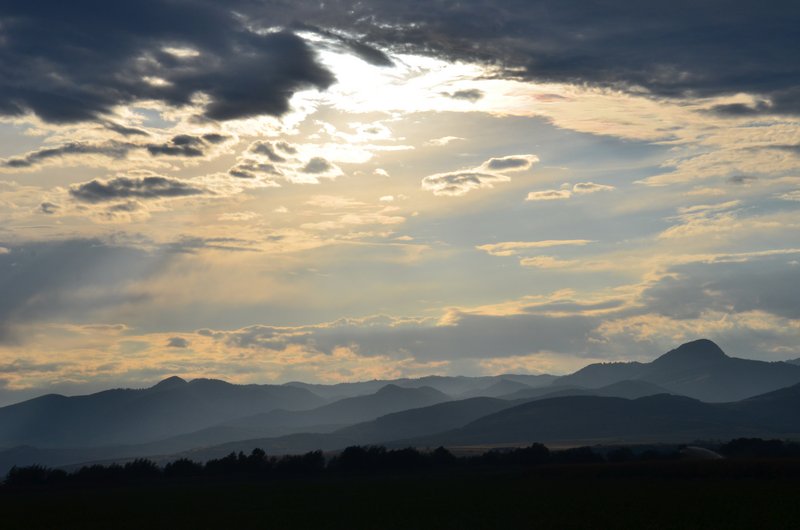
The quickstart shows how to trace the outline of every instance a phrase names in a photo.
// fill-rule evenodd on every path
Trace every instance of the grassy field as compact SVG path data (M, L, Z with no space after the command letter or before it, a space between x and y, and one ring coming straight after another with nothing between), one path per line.
M753 463L705 462L661 464L649 467L638 464L606 464L541 468L528 471L467 471L461 473L382 476L329 476L258 481L245 480L162 482L151 484L82 488L7 489L0 491L0 510L3 528L48 529L80 528L99 529L190 528L345 529L489 529L548 528L570 529L625 528L669 529L683 528L734 529L800 528L800 465L796 463Z

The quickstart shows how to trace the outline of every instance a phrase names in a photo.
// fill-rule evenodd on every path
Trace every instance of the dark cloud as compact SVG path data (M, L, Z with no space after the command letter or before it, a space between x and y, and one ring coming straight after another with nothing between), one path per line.
M792 319L800 319L800 267L796 262L800 253L716 263L694 263L673 267L666 276L647 289L643 294L643 300L650 311L679 319L696 319L705 311L719 311L725 313L738 313L750 311L761 311Z
M277 148L285 153L293 155L297 153L297 149L288 143L284 141L274 143Z
M23 169L36 167L54 159L92 155L98 155L117 160L126 158L130 152L138 150L146 150L153 156L166 156L195 158L203 156L211 145L219 144L231 138L217 133L211 133L200 136L185 134L177 135L165 143L148 143L142 144L130 142L122 142L113 140L100 143L78 142L68 142L61 145L34 150L23 155L0 161L0 166L8 168Z
M253 179L263 175L272 176L280 176L281 172L272 164L266 164L249 160L247 160L239 163L228 171L228 174L236 178Z
M716 107L718 114L800 113L800 65L796 60L796 31L800 24L800 4L792 0L777 0L766 5L752 0L731 3L727 0L648 2L629 0L562 0L507 0L502 2L433 0L410 0L405 2L329 0L322 5L314 0L288 2L235 0L226 3L203 0L143 0L136 3L44 0L34 3L12 2L0 7L4 59L0 66L0 114L17 115L32 111L47 121L66 122L96 118L119 104L153 99L180 107L202 93L209 99L203 114L211 120L284 113L293 92L308 87L327 88L335 78L319 64L306 42L289 32L254 32L252 28L292 27L323 34L371 64L388 67L392 60L380 49L429 54L452 60L481 61L500 67L505 76L541 81L579 83L672 97L729 95L744 92L760 97L754 105L732 104ZM191 48L197 54L172 54L168 47ZM150 84L145 78L165 81Z
M463 195L474 189L490 187L495 183L511 180L508 177L468 170L428 176L422 179L421 184L422 188L432 192L436 195L447 196L458 196Z
M35 3L5 2L0 6L2 57L0 64L0 115L21 115L31 112L48 122L73 122L96 119L109 113L115 106L147 100L156 100L174 106L186 105L202 94L208 102L203 110L204 117L216 120L234 119L266 114L279 115L288 110L289 100L295 91L313 87L323 89L334 83L334 76L318 63L311 48L300 38L289 32L258 32L246 14L255 4L248 1L215 2L204 0L143 0L135 2L115 2L43 0ZM170 49L189 49L190 53L174 52ZM262 27L274 28L274 21Z
M53 159L71 156L92 155L100 155L115 159L124 159L131 150L135 148L134 144L112 141L99 144L80 142L70 142L59 146L40 149L28 153L22 156L6 159L1 162L3 167L20 169L33 167Z
M39 206L39 212L46 214L54 214L60 209L59 205L49 202L42 202Z
M263 20L281 16L305 20L316 25L356 32L364 36L364 41L386 49L430 54L453 60L482 61L505 69L504 75L531 80L585 84L648 93L656 97L715 96L745 92L760 95L765 102L752 107L729 105L716 109L729 114L800 113L800 63L796 60L797 30L800 25L800 3L793 0L776 0L767 4L751 0L732 2L726 0L646 2L635 0L509 0L493 2L482 0L411 0L403 2L370 0L354 3L347 0L328 0L323 11L314 0L298 0L283 10L271 4L260 9Z
M145 177L118 177L104 181L95 179L84 183L72 186L69 191L72 197L82 202L97 203L135 198L140 199L155 199L181 197L211 193L206 189L189 181L159 176L149 176Z
M146 146L147 151L154 156L162 155L167 156L198 157L203 156L204 152L205 143L203 139L199 137L185 134L181 134L173 137L169 142L162 144L150 144Z
M487 167L492 170L501 171L512 169L520 169L529 167L532 161L528 158L518 157L505 157L503 158L491 158L486 164Z
M769 111L773 105L766 101L760 101L752 105L748 105L740 103L716 105L710 109L712 112L723 116L739 117L746 116L750 116L764 113Z
M472 102L475 102L481 99L484 95L483 91L476 89L468 89L466 90L460 90L450 93L445 93L445 95L454 99L464 100Z
M184 349L189 347L190 343L188 340L182 337L176 337L170 337L167 341L166 346L172 348L177 348Z
M789 144L787 145L773 145L768 148L773 149L784 151L795 154L800 155L800 144Z
M278 163L285 162L287 159L276 153L275 149L270 142L258 141L252 144L249 148L249 152L266 156L270 161Z
M138 128L126 126L111 121L107 121L103 123L106 128L123 136L149 136L150 134L145 130Z
M758 180L758 176L746 175L735 175L728 178L728 182L735 184L747 184L752 182Z
M217 133L207 133L202 136L202 139L209 143L214 144L218 144L222 143L228 139L228 136Z
M325 173L333 169L332 164L325 159L321 157L314 157L309 160L307 164L303 167L302 172L309 174L318 174Z
M0 374L27 373L35 372L42 373L57 372L69 364L67 363L41 363L23 359L17 359L9 363L0 364Z
M363 42L319 27L303 23L295 22L291 25L293 29L311 32L326 37L343 46L364 61L374 66L385 67L392 67L394 64L390 57L380 50Z
M193 254L200 250L206 249L221 250L235 252L256 252L259 250L252 247L253 241L236 238L224 237L207 238L199 237L183 237L174 242L162 245L162 249L168 252Z

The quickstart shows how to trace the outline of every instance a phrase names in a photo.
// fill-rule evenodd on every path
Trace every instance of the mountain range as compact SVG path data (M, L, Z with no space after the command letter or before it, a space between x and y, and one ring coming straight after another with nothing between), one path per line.
M356 444L383 444L389 446L446 446L544 443L621 443L633 441L690 441L695 439L752 436L789 437L800 434L800 365L790 362L763 362L729 357L712 341L698 340L683 345L647 363L634 362L593 364L566 376L508 374L482 377L431 377L324 385L295 382L279 385L237 385L210 379L187 381L173 376L147 389L116 389L85 396L48 395L0 408L0 472L5 473L11 466L38 463L57 466L90 461L140 457L167 458L186 456L200 460L258 446L274 454L302 452L315 449L334 450Z

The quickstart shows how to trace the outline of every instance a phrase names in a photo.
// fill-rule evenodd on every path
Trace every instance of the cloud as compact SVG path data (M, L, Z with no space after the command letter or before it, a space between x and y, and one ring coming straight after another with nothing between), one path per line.
M800 190L794 190L784 193L780 194L778 198L783 200L794 201L800 201Z
M325 159L321 157L315 157L310 159L307 164L303 167L301 171L305 173L316 175L330 172L335 168L332 164Z
M658 280L654 282L641 294L648 311L677 319L698 319L704 312L739 313L759 311L790 319L800 319L800 306L796 303L800 296L800 268L790 262L800 256L800 251L790 251L786 254L758 255L730 260L705 261L689 263L672 267Z
M581 195L594 193L604 191L611 191L617 188L613 187L615 186L599 184L592 182L586 182L582 183L576 183L570 191L566 183L561 189L555 190L546 190L534 192L529 192L525 200L528 201L542 201L570 199L574 195Z
M746 175L735 175L728 178L727 181L733 184L743 185L751 183L758 180L758 176Z
M333 75L318 63L312 50L300 37L285 31L262 31L248 20L245 2L218 3L199 1L174 2L166 0L150 0L129 4L62 3L54 0L46 0L35 5L3 6L2 40L4 60L0 68L0 115L17 116L32 113L47 122L61 123L94 120L111 115L115 107L146 101L157 101L173 107L198 105L203 116L213 120L227 120L262 115L280 115L288 110L290 97L297 91L308 88L325 89L335 81ZM175 48L186 49L192 53L175 53Z
M187 339L182 337L175 336L171 337L167 340L166 347L173 348L184 349L189 347L190 343Z
M99 203L124 199L158 199L184 197L195 195L209 194L209 190L190 181L160 176L148 176L144 177L116 177L105 181L96 179L70 187L69 192L72 197L82 202L93 203Z
M248 149L250 153L262 155L266 156L271 161L277 163L285 162L287 160L276 152L276 147L272 143L263 141L257 141L250 145ZM284 143L283 145L287 146L289 145Z
M426 142L426 145L439 146L439 147L448 145L450 143L460 140L464 140L464 138L455 136L443 136L445 137L435 138L430 140Z
M176 135L166 143L158 144L147 144L145 147L150 154L154 156L163 156L200 157L204 155L207 144L219 144L225 141L229 137L216 133L211 133L201 136L197 136L186 134Z
M341 169L335 164L320 156L313 156L308 159L301 158L297 147L284 141L275 142L257 141L251 144L238 160L236 164L228 170L228 174L234 177L243 179L260 180L265 186L280 187L279 180L297 184L318 184L322 178L334 179L342 174Z
M521 251L524 251L532 249L547 248L559 246L582 246L594 242L591 240L578 239L574 240L548 240L520 242L504 242L477 246L476 248L484 251L493 256L512 256L517 254Z
M414 0L397 5L386 0L352 3L341 0L326 3L326 13L315 11L310 0L300 3L304 19L365 35L365 40L388 47L397 46L411 52L433 54L450 61L483 62L505 69L505 75L517 79L586 85L660 97L713 97L744 93L760 95L754 106L735 104L718 107L717 112L738 115L800 112L800 70L794 57L795 29L800 23L800 7L788 0L781 0L767 11L755 2L739 3L733 11L725 0L713 0L699 4L688 0L653 6L630 0L622 0L599 5L583 0L566 0L558 3L534 1L509 4L469 0L459 2L456 8L448 4ZM334 15L341 8L347 17Z
M485 162L483 165L486 169L503 172L514 171L520 171L528 169L535 163L540 160L534 155L524 155L522 156L508 156L500 158L492 158Z
M221 214L218 218L221 221L242 222L251 221L260 218L261 214L251 211L244 211L240 212L233 212Z
M69 142L59 146L44 148L30 152L22 156L5 159L0 163L4 168L17 169L25 169L38 166L52 160L73 156L100 155L114 159L124 159L132 149L137 147L133 144L114 141L109 141L101 144L95 144L84 142Z
M572 192L568 190L544 190L546 191L529 192L525 200L528 201L542 201L559 200L568 199L572 196Z
M0 342L25 339L14 332L15 326L40 322L49 319L62 319L67 316L74 321L80 321L88 315L102 312L113 306L140 301L143 295L126 290L129 285L153 275L163 265L165 255L122 246L113 245L94 239L76 239L67 241L31 242L9 246L11 253L0 253Z
M51 202L44 201L39 206L39 212L49 215L57 213L60 208L60 206Z
M493 188L495 184L508 182L512 179L503 173L528 169L540 159L534 155L514 155L500 158L491 158L476 168L462 170L431 175L423 178L421 184L422 189L429 191L438 196L461 196L473 190L487 188Z
M99 143L85 142L67 142L57 146L43 148L29 152L21 156L4 159L0 162L0 167L14 170L27 169L32 169L66 159L78 159L78 162L87 162L88 157L105 157L115 161L128 158L129 154L136 151L145 151L156 158L160 156L194 158L205 156L213 146L221 144L231 137L217 133L207 133L201 135L179 134L166 141L157 143L153 142L146 143L124 142L112 140Z
M550 269L571 268L581 263L577 260L565 260L550 256L543 255L541 256L528 257L520 259L520 265L526 267L530 267L544 269Z
M201 250L215 250L233 252L259 252L258 248L254 246L254 242L248 240L232 237L209 237L183 236L173 242L161 245L161 250L172 253L194 254ZM281 236L273 236L279 240Z
M615 189L615 187L610 185L597 184L592 182L587 182L583 183L576 183L573 187L573 193L578 194L586 194L599 192L604 191L610 191Z
M498 174L482 173L471 171L462 171L464 172L441 173L428 176L422 179L422 189L433 192L434 195L441 196L461 196L473 190L484 188L492 188L495 184L511 181L510 177Z
M458 90L451 93L443 93L448 97L459 100L463 100L471 102L475 102L479 100L484 97L484 92L478 89L466 89L464 90Z
M713 233L725 232L738 230L741 224L738 218L741 201L735 200L716 204L702 204L678 208L678 215L668 219L678 222L660 233L658 237L662 239L689 238L687 237L703 236Z

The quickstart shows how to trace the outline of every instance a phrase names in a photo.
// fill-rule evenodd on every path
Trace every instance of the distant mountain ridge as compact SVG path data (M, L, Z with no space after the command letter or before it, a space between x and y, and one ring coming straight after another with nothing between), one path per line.
M661 394L632 399L597 396L570 396L536 400L510 407L480 418L462 427L436 435L412 440L413 444L428 445L518 444L534 442L588 442L672 441L685 442L700 438L724 439L743 436L762 437L775 437L800 436L800 383L793 386L737 402L716 404L706 403L684 396Z
M800 366L795 362L766 362L728 357L715 343L702 339L679 346L648 363L637 362L593 364L566 376L504 374L499 376L465 377L430 376L421 378L320 385L295 382L283 385L237 385L210 379L185 380L174 375L145 390L114 389L85 396L46 395L0 409L0 474L15 464L63 465L94 460L160 455L216 455L233 447L248 450L257 445L273 453L299 452L315 449L340 449L349 444L423 445L496 444L637 439L690 441L698 437L757 436L800 437Z
M279 408L296 409L310 408L324 403L323 399L305 389L279 385L234 385L220 380L198 379L188 382L173 376L145 390L115 389L84 396L68 397L52 394L0 408L0 446L33 445L44 447L95 446L121 444L142 443L213 425L230 418Z
M728 357L712 340L700 339L682 345L668 352L649 363L632 362L626 363L604 363L592 364L572 374L558 378L553 384L591 388L605 386L625 380L643 381L657 385L673 393L692 397L703 401L714 402L735 401L794 384L800 383L800 366L785 362L768 362Z

